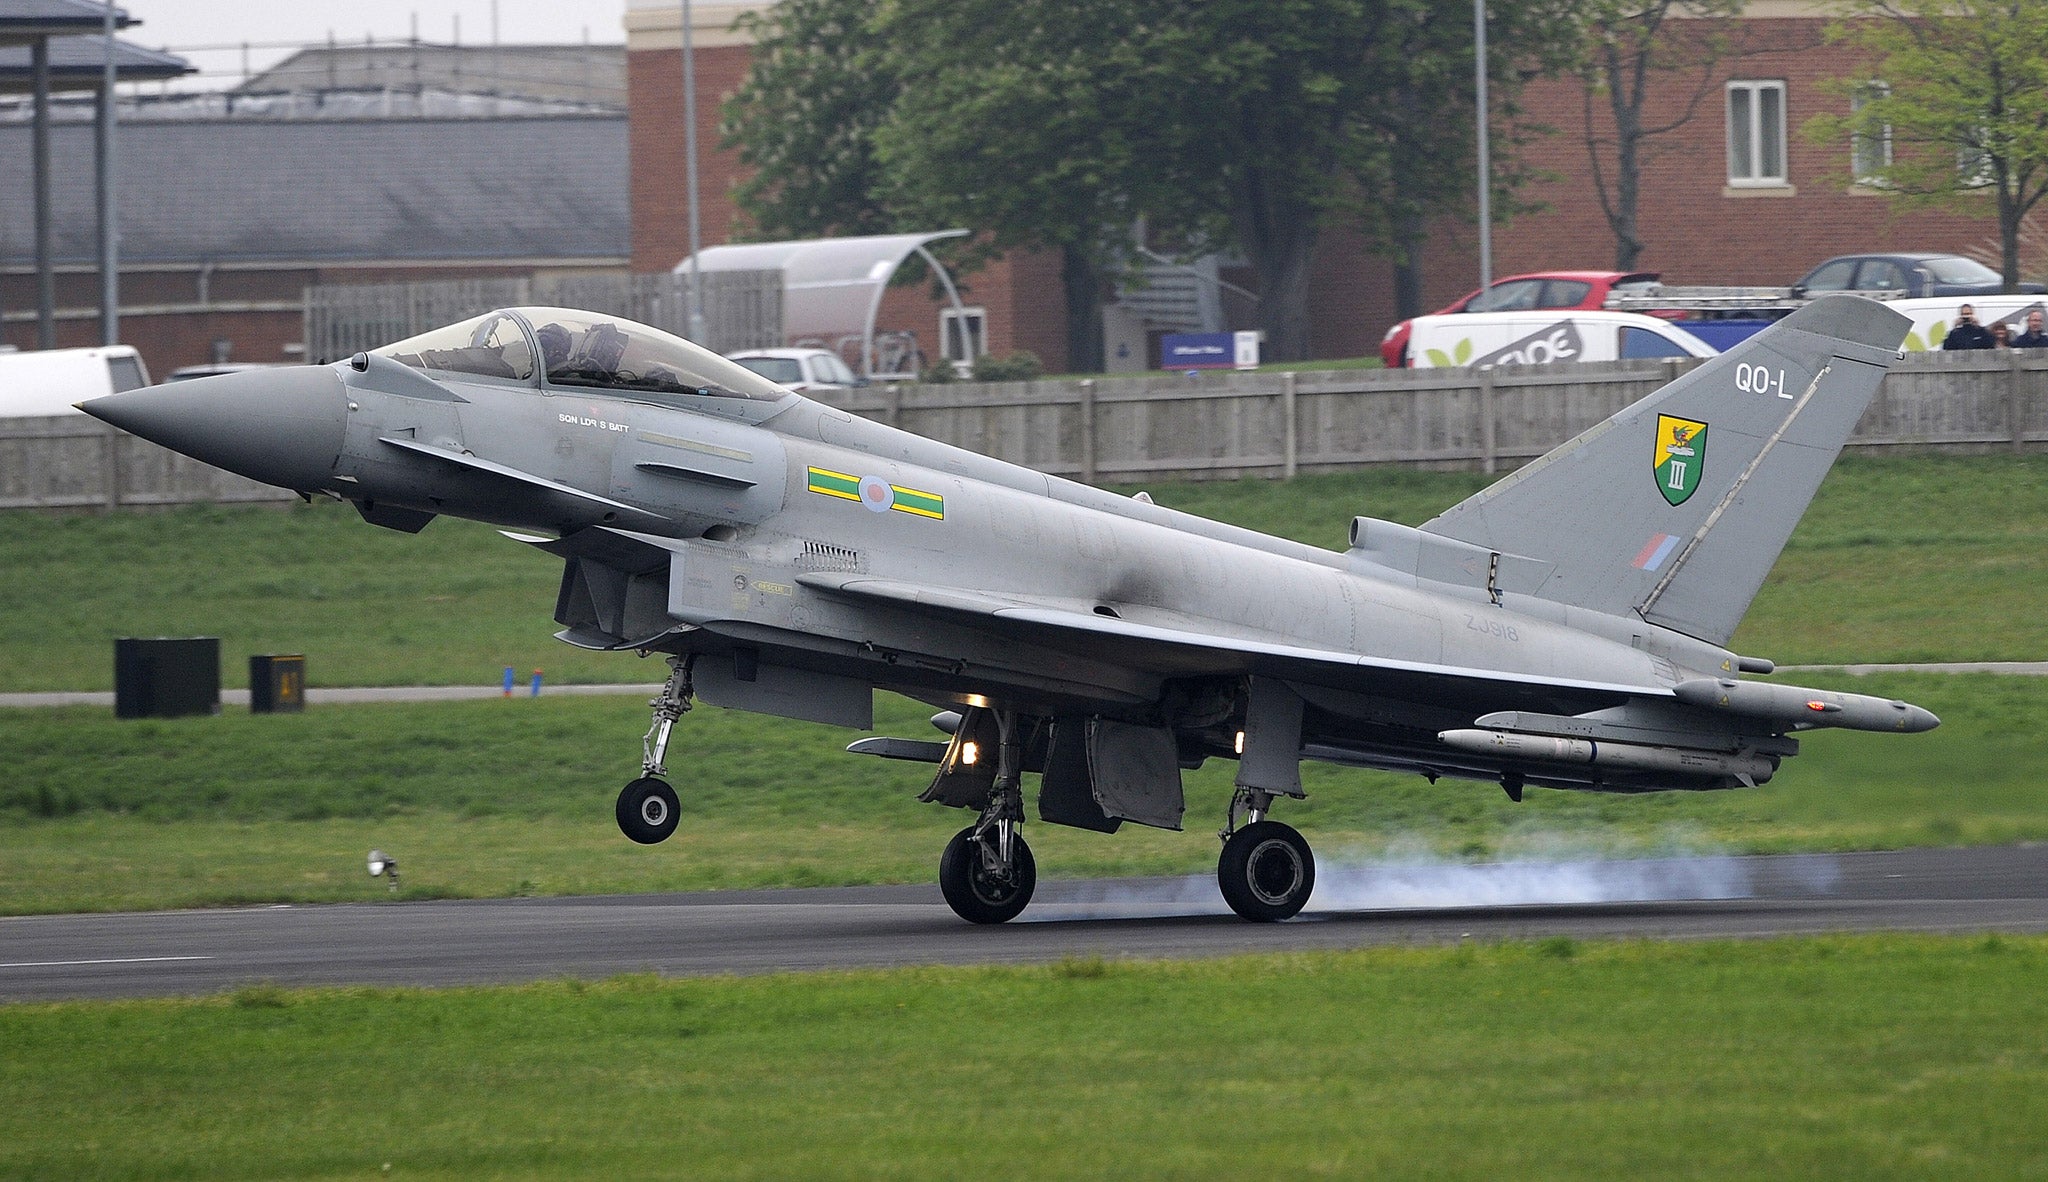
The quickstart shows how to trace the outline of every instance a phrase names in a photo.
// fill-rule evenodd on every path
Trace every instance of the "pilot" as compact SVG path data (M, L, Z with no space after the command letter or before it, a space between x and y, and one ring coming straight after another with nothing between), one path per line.
M544 370L551 374L560 369L569 359L572 340L570 332L562 324L552 322L535 329L543 359Z
M1991 333L1976 321L1973 305L1964 304L1959 307L1955 325L1942 342L1941 349L1950 351L1994 348L1995 343Z
M2026 319L2026 331L2013 339L2011 343L2014 348L2048 348L2048 335L2043 332L2044 312L2038 308L2028 313Z

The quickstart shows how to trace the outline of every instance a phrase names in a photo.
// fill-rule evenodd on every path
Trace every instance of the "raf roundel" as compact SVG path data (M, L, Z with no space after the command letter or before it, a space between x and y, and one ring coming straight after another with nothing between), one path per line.
M859 485L859 499L870 510L878 513L887 512L895 506L895 493L890 483L881 477L867 476L861 479Z

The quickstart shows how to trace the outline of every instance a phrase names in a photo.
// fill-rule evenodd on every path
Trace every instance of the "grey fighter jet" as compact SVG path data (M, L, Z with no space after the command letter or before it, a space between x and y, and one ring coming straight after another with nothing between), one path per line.
M679 798L662 778L673 726L693 701L865 729L878 687L931 703L944 739L864 738L851 751L936 765L922 799L976 814L943 851L938 879L953 910L974 923L1005 922L1029 903L1036 869L1024 837L1026 775L1036 775L1039 819L1109 833L1125 822L1180 829L1183 771L1214 757L1238 762L1218 871L1224 899L1252 921L1290 918L1311 896L1315 861L1299 832L1269 816L1277 801L1304 795L1297 766L1307 760L1495 782L1517 801L1528 786L1621 792L1749 787L1768 781L1811 727L1916 733L1938 725L1932 713L1901 701L1758 681L1773 665L1725 646L1895 354L1908 321L1875 302L1837 295L1821 299L1417 528L1358 516L1344 550L1320 549L1187 515L944 445L814 403L676 336L609 316L554 308L504 309L328 366L240 373L103 397L81 409L149 440L260 481L353 503L368 522L414 533L443 513L510 527L507 536L564 561L555 614L563 641L590 649L665 653L670 671L616 820L633 841L659 843L677 827Z

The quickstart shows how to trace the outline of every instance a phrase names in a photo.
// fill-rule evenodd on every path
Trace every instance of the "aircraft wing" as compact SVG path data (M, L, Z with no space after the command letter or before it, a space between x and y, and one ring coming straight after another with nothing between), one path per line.
M1378 657L1346 651L1308 647L1184 613L1153 612L1154 620L1140 621L1107 616L1057 601L1005 593L917 584L859 574L808 572L796 576L800 584L829 594L901 608L942 613L978 628L1174 676L1262 674L1363 693L1400 695L1424 701L1482 704L1514 700L1549 709L1590 710L1633 698L1674 696L1668 688L1525 674Z

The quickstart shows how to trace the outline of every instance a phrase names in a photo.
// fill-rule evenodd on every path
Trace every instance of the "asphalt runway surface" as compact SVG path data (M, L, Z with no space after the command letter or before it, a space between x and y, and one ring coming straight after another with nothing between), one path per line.
M2048 930L2048 845L1856 854L1533 862L1480 865L1423 863L1324 868L1308 911L1286 924L1248 924L1225 912L1208 877L1043 882L1023 919L997 927L972 926L953 916L934 887L918 886L565 898L260 907L225 910L0 918L0 999L12 1001L205 994L252 984L446 986L651 972L666 975L736 974L912 965L1048 962L1071 956L1174 958L1395 944L1441 944L1550 937L1697 939L1877 931L2041 933Z

